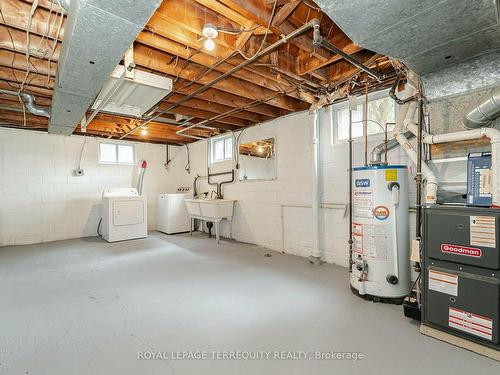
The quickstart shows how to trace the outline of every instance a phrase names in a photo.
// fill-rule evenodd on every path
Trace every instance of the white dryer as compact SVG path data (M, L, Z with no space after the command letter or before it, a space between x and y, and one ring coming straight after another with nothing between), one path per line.
M157 202L157 227L158 231L168 234L181 233L190 231L191 224L184 200L192 197L191 187L179 187L175 193L169 193L159 194Z
M109 242L120 241L147 237L147 199L145 195L140 196L136 188L108 188L103 191L102 213L101 232L102 238Z

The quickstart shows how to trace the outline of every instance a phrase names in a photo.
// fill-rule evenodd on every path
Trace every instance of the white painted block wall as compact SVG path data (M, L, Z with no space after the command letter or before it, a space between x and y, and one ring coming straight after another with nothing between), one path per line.
M39 132L0 128L0 193L0 245L26 244L81 237L94 236L100 215L101 192L107 187L136 187L138 168L134 166L98 165L98 143L105 140L88 137L82 163L86 175L75 178L71 173L77 166L84 137L78 136L67 137ZM156 198L158 193L171 191L176 188L178 179L174 170L166 171L163 165L165 161L165 146L145 143L135 143L137 160L147 159L148 167L144 182L144 192L148 197L148 228L156 229Z
M98 139L89 137L83 159L84 177L72 177L71 172L77 165L83 138L76 136L66 137L22 130L0 129L0 187L1 191L0 240L2 245L33 243L95 235L97 223L100 217L100 203L102 190L109 186L136 186L137 167L98 165ZM240 141L244 142L276 136L277 147L277 179L273 181L238 181L224 187L225 198L237 199L233 224L233 235L238 240L256 244L274 250L306 257L311 253L312 237L311 188L312 184L311 129L307 111L278 119L246 129ZM171 164L168 172L163 166L165 159L165 146L141 143L136 143L137 160L146 159L149 165L144 186L148 199L148 225L151 230L156 228L156 197L158 193L172 191L178 186L191 186L195 175L207 176L207 141L200 141L190 145L191 174L186 173L187 155L185 147L171 147ZM333 144L330 111L322 111L320 148L321 152L321 202L346 204L348 200L348 143ZM346 266L348 258L348 218L344 209L321 209L321 236L320 243L325 261ZM363 143L359 139L353 143L355 167L363 164ZM406 164L406 158L398 147L389 154L389 163ZM212 172L231 169L232 162L222 162L213 167ZM382 141L382 135L370 137L369 150ZM215 190L202 179L198 191ZM414 185L410 180L411 194L410 204L415 204ZM228 225L222 225L223 235L228 236ZM411 221L410 234L414 237L414 225Z
M311 130L307 111L278 119L249 128L244 133L240 140L241 143L276 136L277 164L277 179L273 181L238 181L224 187L224 197L237 200L233 222L233 235L236 240L252 243L274 250L306 257L310 255L312 247L312 226L311 199L312 175ZM346 204L348 200L348 143L332 144L332 129L329 111L321 111L321 201L325 202ZM348 219L345 209L321 209L321 245L324 261L344 266L348 265ZM190 145L191 175L183 171L187 160L185 149L181 151L172 164L172 168L177 170L180 184L191 184L196 175L207 176L207 141L200 141ZM354 166L363 165L364 154L362 141L356 141L353 146L354 150ZM398 148L389 153L389 163L406 164L406 158ZM217 163L212 169L212 173L232 169L232 162ZM384 139L381 134L370 138L369 150ZM205 180L201 180L199 191L210 191L216 189L207 185ZM414 184L410 183L411 191L410 204L415 205ZM228 236L228 225L222 225L223 235ZM411 235L414 236L414 217L411 223Z

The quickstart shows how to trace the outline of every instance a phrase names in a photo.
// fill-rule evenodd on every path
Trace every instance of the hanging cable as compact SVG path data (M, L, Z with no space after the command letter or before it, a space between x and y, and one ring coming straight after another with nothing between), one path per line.
M272 12L270 16L264 37L258 49L253 56L249 57L245 56L243 52L239 49L235 49L241 56L247 60L250 60L256 56L262 49L269 33L271 24L274 17L277 6L277 0L275 0L273 6Z
M28 17L28 20L26 28L26 42L25 51L26 67L26 71L24 79L21 84L20 88L19 89L19 94L23 91L24 87L25 84L29 76L30 72L30 61L29 63L30 55L30 31L33 17L36 10L38 6L38 0L34 0L32 4L31 10Z
M80 154L78 166L78 169L81 169L83 156L85 148L87 141L87 137L84 135L83 134L84 140L81 149Z
M185 169L189 175L191 172L190 159L190 155L189 148L187 144L185 144L185 145L187 152L187 163L185 167Z

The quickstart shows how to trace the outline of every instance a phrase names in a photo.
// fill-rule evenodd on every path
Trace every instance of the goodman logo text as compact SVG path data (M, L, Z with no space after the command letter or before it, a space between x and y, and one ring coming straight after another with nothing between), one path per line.
M441 252L466 256L472 257L479 258L481 257L482 253L481 249L477 248L467 247L455 245L447 244L441 244L440 247Z

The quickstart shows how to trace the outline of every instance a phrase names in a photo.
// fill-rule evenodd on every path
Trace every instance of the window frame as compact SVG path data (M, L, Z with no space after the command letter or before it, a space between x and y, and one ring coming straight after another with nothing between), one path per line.
M223 162L232 161L234 157L234 140L233 136L230 132L229 134L224 134L220 136L210 138L209 147L210 145L210 164L215 164ZM223 159L215 160L215 142L223 142L224 152L223 150L224 157ZM226 143L227 139L231 139L231 152L230 156L226 156L227 152L226 147Z
M132 166L136 164L137 157L136 156L136 151L135 144L129 144L110 142L99 142L98 149L98 164L101 165L117 165ZM101 158L101 145L104 145L102 144L109 145L113 145L115 150L115 158L116 158L114 162L108 161L102 161ZM132 149L133 162L123 162L119 161L119 146L124 146L133 148Z
M338 103L332 104L330 108L331 138L331 145L344 144L348 142L348 139L339 139L338 136L339 133L338 128L337 113L342 110L349 108L349 102L347 99L343 101ZM389 96L389 89L385 89L379 91L368 94L368 102L374 101L390 97ZM364 117L364 95L359 95L361 96L357 96L358 102L358 110L362 110L362 117ZM368 139L371 139L382 136L384 132L381 128L381 131L373 134L368 134ZM360 136L352 138L353 142L359 142L363 140L364 136L364 125L363 127L363 134ZM394 106L394 116L397 117L397 106ZM360 124L365 125L363 123Z

